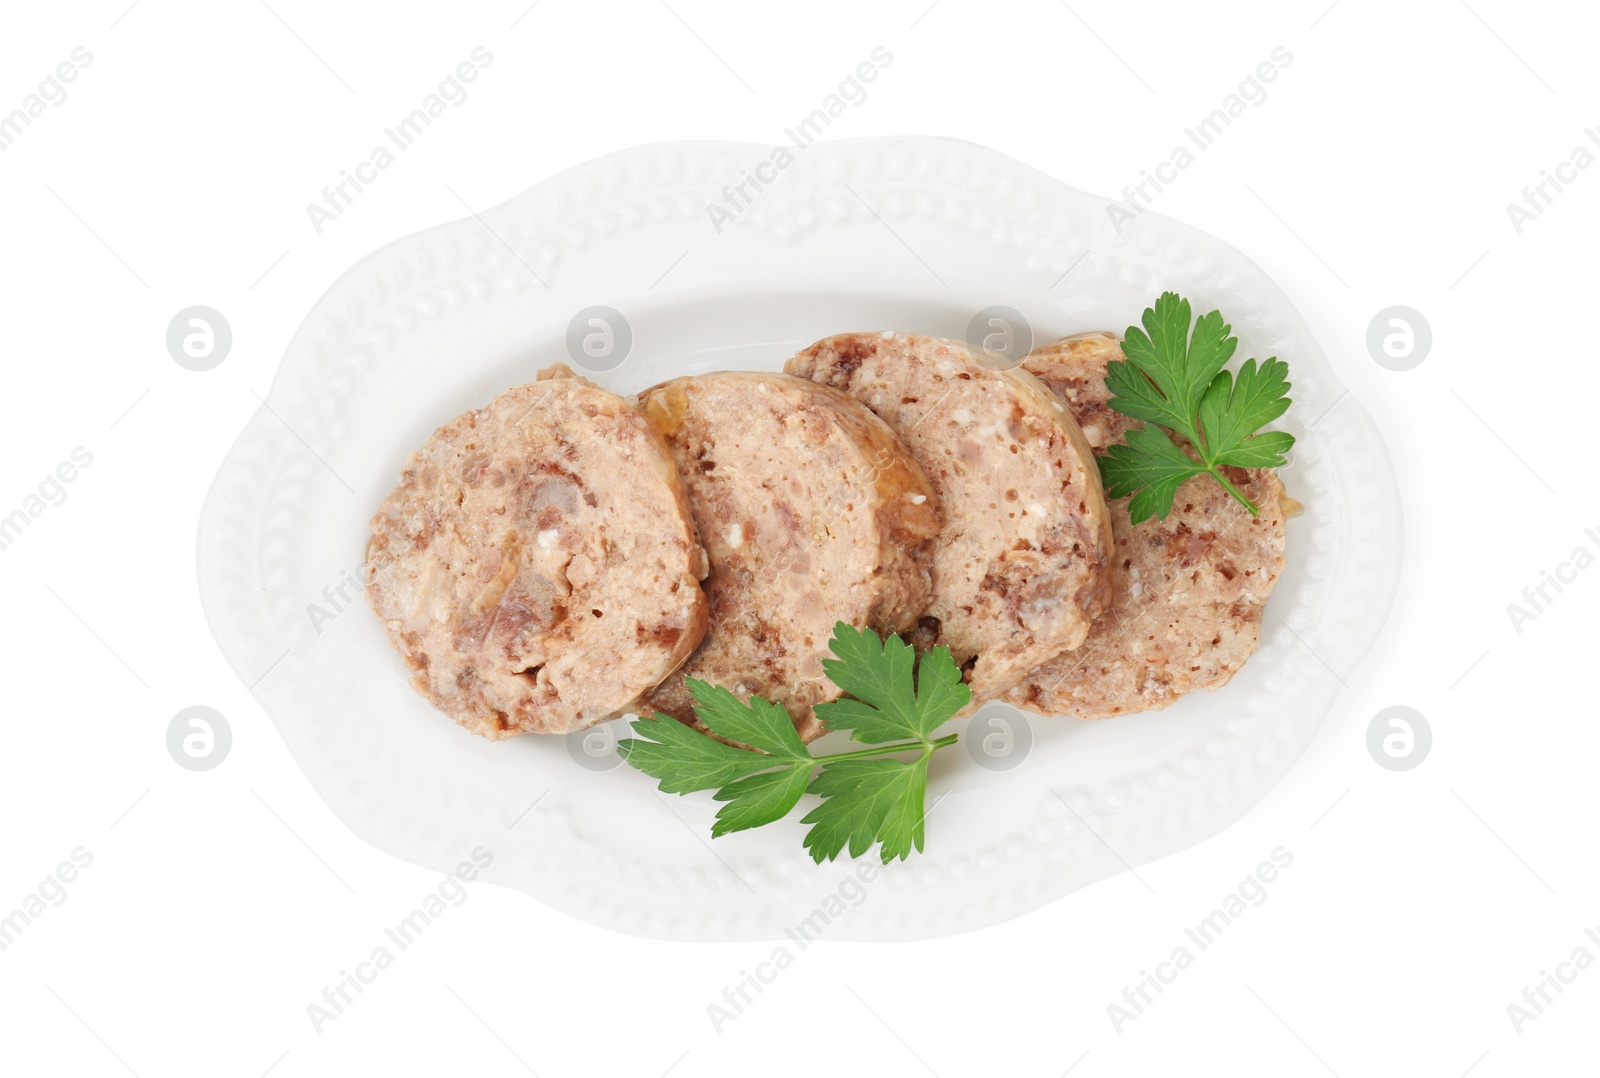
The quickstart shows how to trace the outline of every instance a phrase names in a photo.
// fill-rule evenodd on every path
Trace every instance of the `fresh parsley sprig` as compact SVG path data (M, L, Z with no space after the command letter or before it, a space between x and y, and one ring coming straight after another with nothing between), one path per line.
M929 759L936 750L956 742L958 735L932 736L939 727L969 703L971 695L946 647L929 649L917 660L912 648L897 635L884 639L839 621L829 644L835 658L822 660L826 674L851 697L815 706L817 715L831 730L850 730L851 739L873 747L815 757L799 737L786 710L757 696L743 702L727 688L688 678L697 715L716 736L751 747L741 748L716 740L670 718L636 719L631 726L636 737L618 742L618 753L633 766L658 780L661 791L680 794L709 788L723 805L714 819L713 837L770 823L787 815L807 791L823 798L800 822L811 825L803 843L816 862L833 859L846 848L857 858L877 843L883 863L923 850L926 785Z
M1295 437L1280 431L1259 432L1261 427L1283 415L1290 404L1287 365L1276 359L1244 361L1236 377L1224 369L1239 343L1217 310L1202 316L1191 325L1191 304L1168 291L1142 314L1143 329L1129 326L1123 346L1126 360L1109 363L1105 382L1113 394L1108 404L1114 410L1148 425L1128 432L1124 443L1112 446L1100 460L1100 471L1110 497L1132 496L1128 509L1133 523L1169 515L1177 489L1191 477L1210 475L1254 517L1260 512L1226 476L1222 467L1271 468L1284 466ZM1180 434L1192 449L1192 455L1157 427Z

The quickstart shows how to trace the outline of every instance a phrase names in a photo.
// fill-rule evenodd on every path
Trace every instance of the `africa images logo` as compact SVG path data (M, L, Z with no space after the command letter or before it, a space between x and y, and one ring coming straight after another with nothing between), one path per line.
M783 131L790 141L788 145L773 146L769 159L741 171L737 182L723 187L723 201L710 203L706 207L710 222L718 235L752 205L756 197L793 165L799 154L815 143L834 121L852 107L858 107L868 99L867 84L876 80L881 71L892 64L894 56L884 45L873 48L869 60L862 61L808 116Z

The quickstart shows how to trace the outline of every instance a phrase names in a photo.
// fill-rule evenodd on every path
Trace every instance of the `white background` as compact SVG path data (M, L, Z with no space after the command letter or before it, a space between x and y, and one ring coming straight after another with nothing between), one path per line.
M11 9L0 39L0 113L14 107L79 44L95 56L69 92L0 154L0 308L6 329L0 516L81 445L95 461L0 559L9 702L0 776L0 913L23 901L78 846L95 860L0 956L0 1070L21 1073L172 1075L394 1073L693 1075L766 1073L1005 1074L1507 1075L1592 1073L1600 967L1587 970L1519 1034L1505 1008L1600 928L1600 874L1594 854L1598 569L1585 572L1519 634L1505 608L1599 529L1589 405L1600 388L1591 329L1600 168L1588 169L1519 235L1505 210L1600 125L1592 47L1600 21L1585 6L1449 0L1133 5L1098 0L778 5L679 0L344 4L117 0ZM624 938L553 913L518 893L480 886L320 1034L304 1009L439 880L363 845L326 811L210 638L194 587L194 521L211 474L252 412L302 314L346 265L385 241L464 214L454 195L487 208L566 167L631 144L698 137L773 143L879 44L895 61L829 135L940 134L986 143L1090 192L1117 195L1281 44L1294 62L1156 206L1238 245L1279 281L1389 441L1406 507L1406 569L1386 631L1296 769L1247 819L1197 848L1114 879L1002 926L934 943L816 945L720 1034L705 1007L771 950L766 944L679 945ZM319 236L304 209L478 44L496 57L470 95ZM1120 1033L1105 1010L1278 845L1295 855L1269 895ZM233 353L211 373L179 369L163 344L168 320L194 303L221 309L234 327ZM1417 707L1433 724L1432 754L1409 773L1379 769L1364 747L1368 721L1393 703ZM1418 308L1433 325L1433 352L1411 372L1385 371L1366 352L1367 322L1393 303ZM192 703L222 710L235 735L219 769L191 774L167 756L167 722Z

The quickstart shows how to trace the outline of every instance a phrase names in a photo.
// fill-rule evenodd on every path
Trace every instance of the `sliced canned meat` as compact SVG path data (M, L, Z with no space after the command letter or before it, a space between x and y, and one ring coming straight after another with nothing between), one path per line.
M940 496L947 523L933 545L934 594L913 641L920 647L948 645L979 702L1007 690L1037 666L1079 645L1108 603L1112 534L1098 471L1085 438L1059 397L1030 374L992 361L962 342L895 333L853 333L821 340L789 361L786 370L848 392L888 423L902 438Z
M558 365L440 428L406 463L400 484L382 504L372 524L366 574L369 601L411 672L416 690L467 729L496 740L523 733L565 733L635 709L642 695L670 674L700 644L709 606L698 582L706 573L705 554L695 537L684 485L658 432L625 400Z
M916 622L929 598L931 541L942 524L937 496L916 462L886 425L851 397L828 387L780 373L725 372L675 379L640 393L638 406L665 438L689 487L691 511L711 567L704 584L711 606L710 626L698 651L648 697L651 707L686 722L695 722L686 677L723 685L742 698L760 696L786 708L804 740L825 733L812 708L842 695L821 667L837 620L883 633L905 631Z
M1228 468L1225 474L1261 512L1254 518L1209 477L1197 477L1180 486L1169 516L1132 525L1125 498L1111 502L1115 549L1111 606L1080 648L1046 663L1002 699L1039 714L1094 718L1164 708L1186 692L1223 686L1257 648L1260 624L1267 599L1284 566L1285 519L1297 509L1272 470ZM1097 453L1123 440L1128 429L1139 423L1109 409L1106 364L1125 358L1116 337L1094 332L1069 338L1032 353L1022 365L1062 395Z

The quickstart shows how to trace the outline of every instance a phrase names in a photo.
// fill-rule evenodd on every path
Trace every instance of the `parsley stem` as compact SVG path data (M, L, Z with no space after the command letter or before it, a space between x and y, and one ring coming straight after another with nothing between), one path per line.
M874 757L902 751L922 751L930 754L935 750L956 743L960 734L952 734L930 741L911 741L900 743L883 745L855 751L815 756L816 762L823 763L851 759Z
M1259 516L1259 509L1247 499L1223 474L1219 466L1211 466L1208 470L1214 477L1229 493L1237 501L1254 517Z

